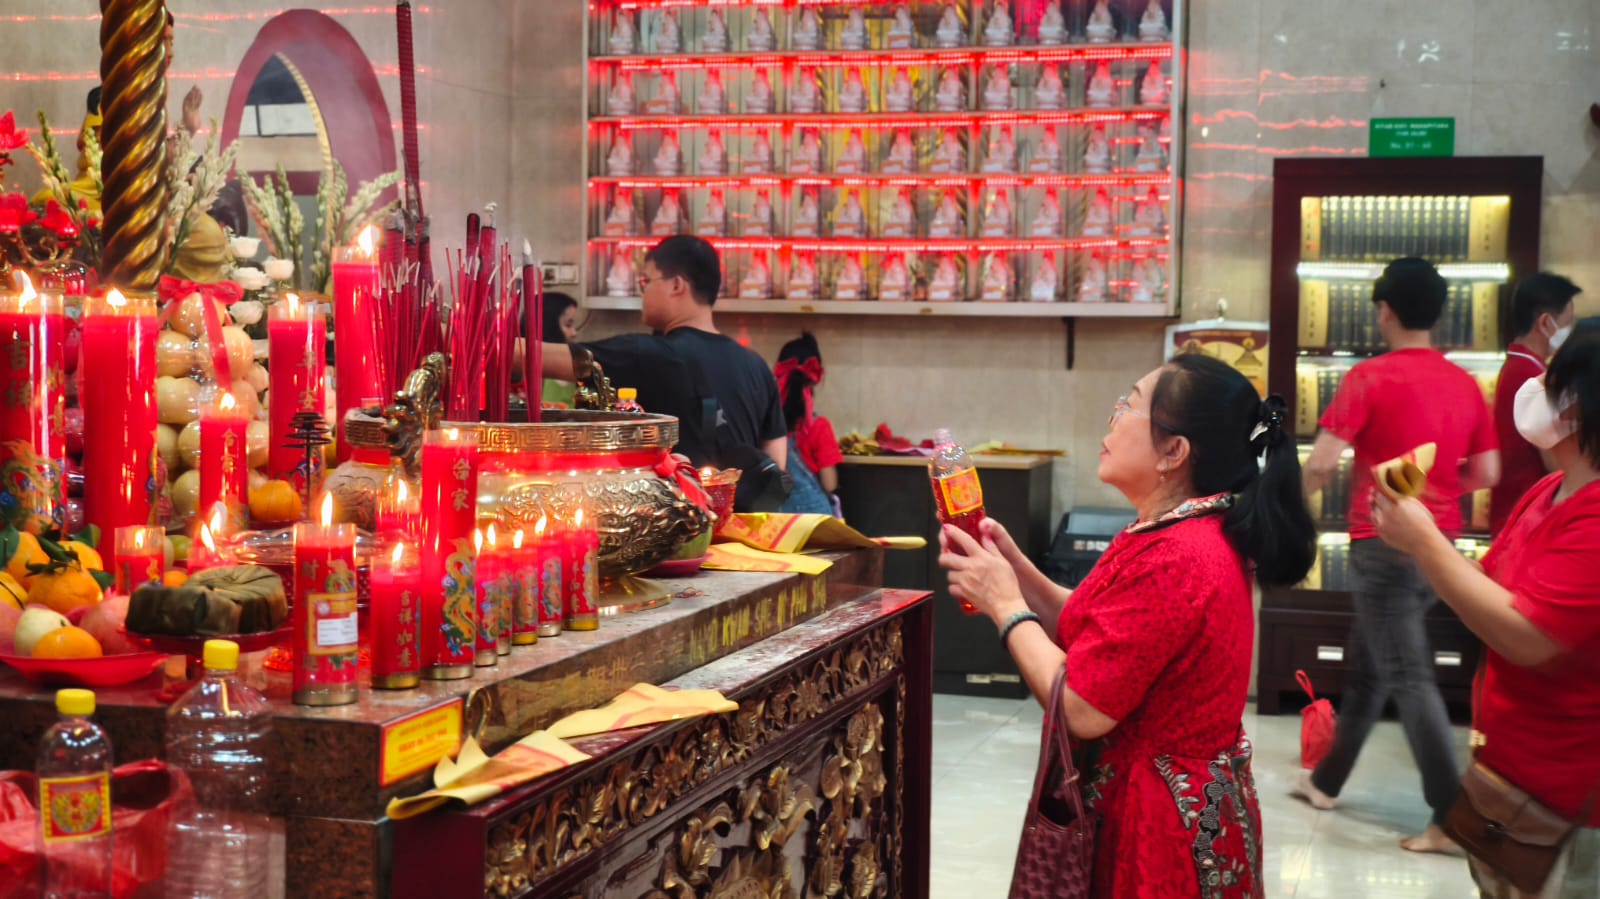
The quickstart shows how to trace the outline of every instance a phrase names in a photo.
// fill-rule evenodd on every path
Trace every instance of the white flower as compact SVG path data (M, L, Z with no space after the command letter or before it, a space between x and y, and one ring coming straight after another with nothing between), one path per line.
M265 289L270 283L268 276L260 269L252 267L240 267L233 270L229 278L246 291L255 291Z
M230 308L230 313L236 324L245 327L253 325L260 321L264 313L264 306L260 301L250 300L244 300L233 304Z
M258 251L261 242L259 238L236 236L230 242L230 249L235 259L242 260L250 260L254 258Z
M287 282L294 274L294 263L290 260L268 258L263 265L267 277L276 282Z

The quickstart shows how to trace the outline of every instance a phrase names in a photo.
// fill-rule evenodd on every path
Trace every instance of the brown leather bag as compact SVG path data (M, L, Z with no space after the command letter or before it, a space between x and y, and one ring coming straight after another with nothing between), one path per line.
M1024 824L1009 895L1013 899L1086 899L1090 895L1098 818L1086 814L1077 770L1072 760L1069 737L1061 701L1065 675L1064 664L1055 678L1049 703L1045 710L1040 756L1033 790Z
M1532 894L1541 891L1579 824L1563 818L1481 762L1474 760L1462 779L1461 793L1447 813L1441 828L1475 859L1521 891Z

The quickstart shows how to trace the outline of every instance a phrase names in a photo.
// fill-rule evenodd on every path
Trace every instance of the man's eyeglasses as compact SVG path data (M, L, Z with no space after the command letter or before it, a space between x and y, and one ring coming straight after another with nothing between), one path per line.
M645 291L651 281L664 281L677 276L659 276L655 277L645 276L641 276L638 280L639 289L641 294Z

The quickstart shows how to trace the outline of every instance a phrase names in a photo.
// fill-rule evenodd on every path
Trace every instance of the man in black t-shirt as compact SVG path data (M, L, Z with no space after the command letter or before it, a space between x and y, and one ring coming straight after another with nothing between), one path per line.
M640 285L644 323L654 333L622 335L592 343L543 345L543 372L546 377L574 381L572 351L589 350L616 387L634 387L645 411L676 416L680 423L680 441L676 450L697 465L725 465L718 448L733 445L757 448L786 469L786 427L774 377L761 357L716 330L712 309L721 287L721 265L715 248L699 237L681 235L666 238L646 253ZM707 433L710 425L722 434Z

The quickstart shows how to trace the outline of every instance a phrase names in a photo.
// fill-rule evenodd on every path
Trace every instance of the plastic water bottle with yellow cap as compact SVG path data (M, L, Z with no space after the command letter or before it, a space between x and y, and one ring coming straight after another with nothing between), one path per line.
M167 710L167 762L185 771L194 789L194 804L177 812L171 824L167 897L248 897L258 899L267 894L275 826L270 814L269 766L270 708L263 696L245 682L238 672L239 647L230 640L208 640L203 649L204 674L196 684Z
M628 387L622 387L617 390L617 400L615 411L620 412L641 413L645 411L637 399L638 393L636 388Z
M89 717L95 712L95 693L82 689L64 689L57 692L56 705L61 719L44 734L38 757L40 827L37 839L41 896L53 899L112 896L112 825L110 785L113 760L112 746L104 733Z

